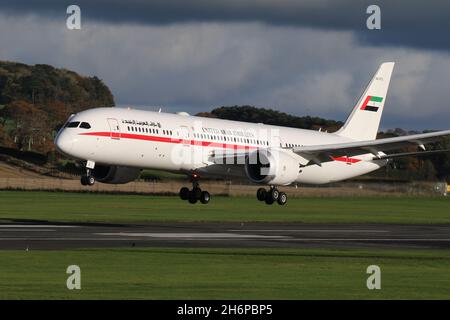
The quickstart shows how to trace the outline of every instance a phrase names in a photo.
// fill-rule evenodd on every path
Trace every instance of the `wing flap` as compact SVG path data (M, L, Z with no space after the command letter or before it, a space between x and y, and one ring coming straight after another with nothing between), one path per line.
M319 145L295 147L293 149L294 152L302 156L311 156L324 155L332 157L349 156L355 156L363 154L372 153L375 157L379 158L379 152L389 151L411 146L416 146L425 149L424 145L430 143L435 142L450 136L450 130L434 132L405 136L365 141L359 141L343 143Z
M418 152L409 152L390 154L377 157L374 157L373 160L388 159L393 159L407 157L415 156L416 157L428 156L429 155L442 153L446 153L450 152L450 149L445 149L441 150L422 151Z

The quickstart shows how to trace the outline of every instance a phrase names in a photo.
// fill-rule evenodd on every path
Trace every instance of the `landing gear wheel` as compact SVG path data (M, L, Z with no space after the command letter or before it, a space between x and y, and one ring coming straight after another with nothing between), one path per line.
M182 187L179 192L179 195L182 200L188 200L189 196L189 192L190 192L188 188L186 187Z
M193 190L189 192L188 202L192 204L195 204L196 203L198 199L193 191Z
M198 187L196 187L192 189L192 192L197 200L199 200L201 196L202 190Z
M200 200L202 204L207 204L210 200L210 196L209 192L206 191L202 191L200 196Z
M87 176L87 185L91 186L95 184L95 178L92 176Z
M81 177L80 181L83 186L91 186L95 184L95 178L93 176L89 175L89 176L86 175Z
M276 188L271 188L270 193L270 197L275 201L277 201L279 197L280 193L278 189Z
M265 199L265 203L269 205L272 205L275 201L272 197L271 198L269 193L268 195Z
M287 201L287 197L286 193L282 192L280 192L277 201L279 205L285 205Z
M257 199L260 201L264 201L267 196L267 191L263 188L259 188L257 191Z
M206 191L202 191L198 183L199 177L198 173L193 172L190 177L192 184L192 189L190 190L186 187L181 188L179 192L179 195L182 200L188 200L189 203L194 204L198 201L199 201L203 204L208 204L211 198L210 194Z

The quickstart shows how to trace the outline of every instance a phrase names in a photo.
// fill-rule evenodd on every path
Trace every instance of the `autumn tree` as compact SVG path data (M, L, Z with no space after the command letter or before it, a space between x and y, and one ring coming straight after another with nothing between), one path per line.
M49 138L48 133L48 118L45 112L41 110L34 105L25 101L14 101L6 106L3 111L4 114L15 123L14 136L14 141L18 149L22 150L26 148L26 149L30 150L34 144L42 144Z

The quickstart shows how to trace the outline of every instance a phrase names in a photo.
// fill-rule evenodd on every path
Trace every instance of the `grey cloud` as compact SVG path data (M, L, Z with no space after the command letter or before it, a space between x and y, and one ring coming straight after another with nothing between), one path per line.
M71 69L86 75L98 75L111 88L119 105L161 106L168 111L184 110L194 114L221 105L248 104L272 108L299 115L314 115L342 120L349 114L353 104L380 62L393 60L397 62L383 122L383 127L428 128L446 128L450 114L448 104L450 93L446 86L450 79L450 58L448 54L432 51L362 45L351 31L328 31L304 28L278 27L257 23L198 23L151 26L143 25L120 25L97 23L85 25L81 31L67 31L64 22L34 16L8 17L0 15L0 41L9 45L0 47L0 59L32 63L46 63Z
M421 1L363 0L359 1L349 0L276 0L219 0L215 1L207 0L131 0L127 1L111 0L76 0L76 4L80 5L86 22L95 21L130 24L158 25L197 22L259 22L272 25L285 26L307 27L331 30L349 30L356 33L359 41L371 44L391 46L404 46L450 50L450 40L447 33L450 28L450 2L438 0ZM48 15L63 19L68 2L57 0L43 0L39 1L21 0L10 1L0 0L0 9L10 14L27 14ZM378 4L382 10L382 31L370 31L366 29L366 7L371 4Z

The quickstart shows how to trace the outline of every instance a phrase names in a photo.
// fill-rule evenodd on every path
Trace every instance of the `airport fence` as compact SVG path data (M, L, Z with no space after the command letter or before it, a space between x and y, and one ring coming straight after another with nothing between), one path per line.
M447 194L448 186L444 183L422 182L394 182L390 183L368 182L342 182L344 183L334 184L323 186L293 186L281 187L282 190L288 193L289 197L316 197L349 196L419 196L438 196ZM89 187L81 185L78 179L34 178L0 178L0 190L60 191L81 192L129 193L146 194L174 195L178 194L179 189L184 186L189 186L188 182L173 180L175 181L154 182L138 181L117 185L98 183ZM203 181L200 186L214 195L235 196L254 196L259 186L236 183L217 181Z

